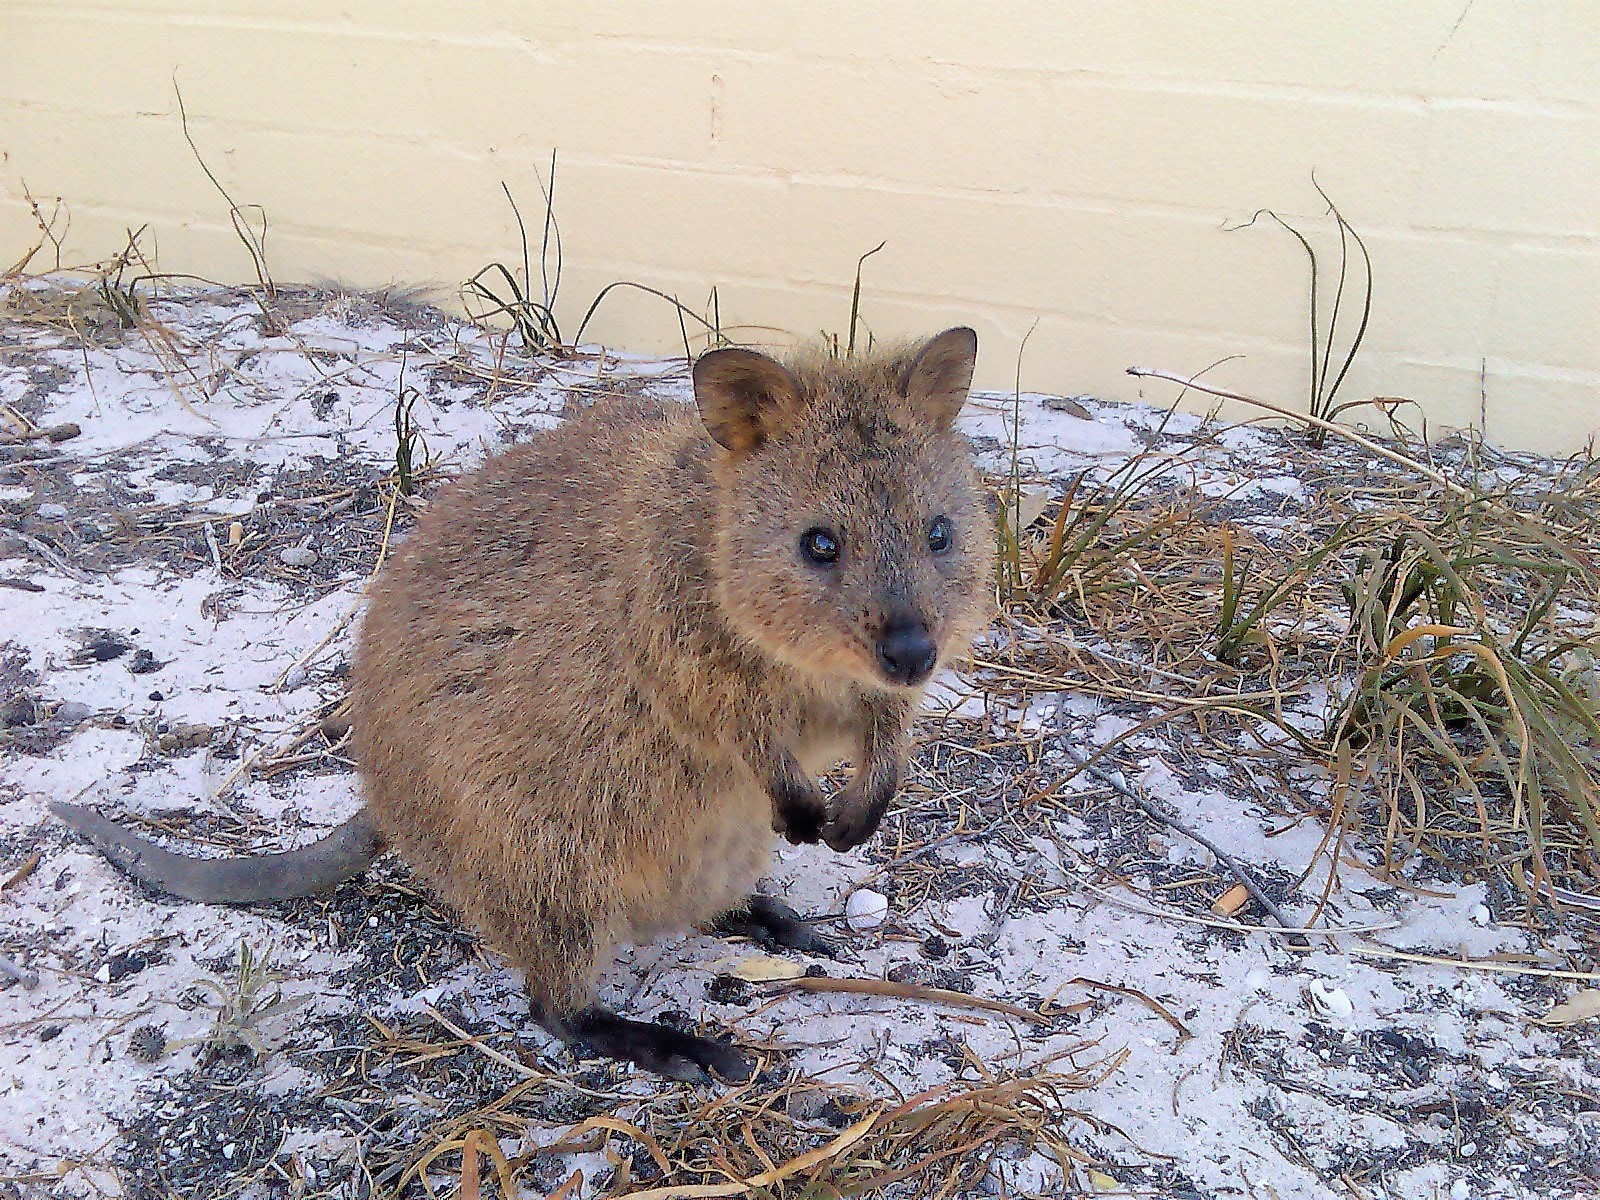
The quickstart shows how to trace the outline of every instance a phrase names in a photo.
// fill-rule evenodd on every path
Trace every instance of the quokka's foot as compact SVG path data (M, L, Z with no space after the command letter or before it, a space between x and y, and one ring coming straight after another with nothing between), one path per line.
M585 1048L599 1056L632 1062L644 1069L677 1081L696 1083L712 1082L714 1078L743 1083L754 1073L750 1060L729 1044L683 1032L659 1023L629 1020L603 1008L591 1007L564 1021L557 1032L581 1054Z
M839 957L839 946L813 929L808 921L792 908L769 896L757 893L751 896L745 909L732 911L717 919L711 927L713 932L724 935L746 937L768 950L789 949L830 958Z

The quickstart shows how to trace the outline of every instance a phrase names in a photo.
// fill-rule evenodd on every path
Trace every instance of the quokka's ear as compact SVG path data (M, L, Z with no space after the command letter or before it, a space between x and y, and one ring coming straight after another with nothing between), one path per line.
M790 371L770 357L748 349L727 348L710 351L696 360L692 371L695 399L703 422L714 441L737 454L758 448L802 402L800 385Z
M934 336L918 350L902 378L901 391L917 410L935 424L946 426L952 424L969 395L974 371L977 349L977 334L969 327L954 327Z

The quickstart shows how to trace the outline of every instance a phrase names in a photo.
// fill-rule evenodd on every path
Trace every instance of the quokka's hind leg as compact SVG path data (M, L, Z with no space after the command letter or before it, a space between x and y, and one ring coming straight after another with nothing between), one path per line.
M660 1023L630 1020L595 1004L566 1016L558 1016L534 1003L534 1015L541 1025L581 1053L587 1050L598 1056L631 1062L644 1069L677 1081L696 1083L710 1082L716 1077L740 1083L753 1074L752 1063L734 1047L723 1042L687 1033Z
M792 908L770 896L757 893L750 896L744 908L733 910L717 919L711 926L712 932L723 935L746 937L766 949L789 949L831 958L839 957L839 945L815 931L807 920Z
M674 1080L702 1083L718 1077L741 1082L753 1074L752 1064L731 1045L652 1022L630 1020L593 1003L593 982L601 956L609 954L610 944L597 929L594 920L574 911L555 913L547 907L540 910L524 909L514 938L501 937L525 971L534 1020L578 1052L625 1061Z

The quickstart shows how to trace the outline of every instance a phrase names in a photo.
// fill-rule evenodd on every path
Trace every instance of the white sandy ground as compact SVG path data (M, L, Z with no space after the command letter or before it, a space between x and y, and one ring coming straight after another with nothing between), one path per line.
M1466 1088L1501 1096L1522 1080L1594 1092L1589 1040L1528 1024L1577 984L1517 983L1503 975L1377 959L1352 952L1362 945L1477 958L1531 949L1520 931L1489 924L1481 887L1438 896L1402 894L1351 868L1328 922L1380 928L1295 950L1269 934L1215 936L1079 885L1103 848L1103 835L1063 815L1055 842L1020 862L965 843L940 853L952 871L984 865L1000 883L991 891L891 913L885 930L840 933L860 956L849 973L874 976L918 956L916 939L942 928L979 994L1016 1002L1097 1000L1070 1032L1041 1038L1007 1020L858 996L793 996L755 1015L726 1010L742 1035L795 1047L794 1066L830 1081L882 1091L869 1069L908 1092L951 1080L950 1039L995 1067L1039 1063L1074 1045L1079 1066L1127 1049L1120 1068L1071 1102L1126 1136L1079 1127L1067 1133L1124 1165L1171 1154L1200 1196L1309 1197L1334 1194L1324 1165L1343 1148L1431 1147L1365 1184L1365 1196L1593 1196L1592 1181L1528 1187L1448 1117L1408 1125L1363 1097L1448 1099ZM255 912L150 901L52 823L44 804L68 798L124 813L207 806L238 758L156 755L150 746L156 721L234 730L243 755L281 744L341 689L325 668L346 658L364 579L347 576L314 591L285 580L224 580L208 567L179 573L151 563L106 575L52 568L0 541L0 574L34 581L42 592L0 589L0 641L24 654L43 700L84 704L92 715L46 755L11 754L0 767L0 878L40 849L38 868L0 895L0 949L40 975L38 987L0 989L0 1174L90 1164L16 1194L119 1195L110 1160L122 1122L163 1101L163 1085L195 1065L193 1047L144 1065L121 1051L132 1027L157 1021L173 1040L205 1033L212 1016L178 1000L245 939L290 972L288 991L316 997L313 1006L267 1024L273 1052L259 1066L270 1090L316 1086L290 1047L303 1048L308 1017L354 1007L325 977L349 958L323 934ZM553 370L540 386L505 388L485 405L483 383L438 370L446 358L491 367L499 340L447 321L407 330L403 317L336 302L294 325L293 338L263 336L252 301L223 292L157 306L161 319L194 340L193 369L208 384L176 390L144 342L86 352L21 326L3 331L4 345L32 341L43 358L0 364L0 405L18 402L41 360L63 373L35 420L78 422L83 435L52 450L89 463L121 460L122 482L148 490L150 503L191 504L214 514L219 538L236 517L246 524L272 471L341 455L392 463L394 395L406 381L428 393L415 410L430 453L453 470L555 418L565 387L639 373L669 394L688 395L682 365L590 357ZM1322 834L1311 820L1287 829L1223 788L1191 790L1146 738L1136 783L1161 805L1250 863L1299 874ZM1055 476L1114 467L1156 435L1159 413L1087 403L1082 418L1022 397L1023 464ZM752 953L748 946L695 935L627 952L605 981L605 998L636 1013L699 1003L716 966ZM1024 712L993 712L954 675L936 687L929 704L998 731L1058 730L1057 755L1090 749L1134 723L1071 691L1042 695ZM289 809L314 828L337 823L358 805L353 775L333 773L238 783L225 801L262 818L261 844L281 844ZM1305 493L1298 479L1266 466L1271 437L1244 429L1181 466L1205 492L1257 494L1290 506ZM801 910L833 914L875 869L863 856L805 847L776 856L774 887ZM514 978L469 964L419 994L392 998L397 1013L452 995L469 997L481 1031L523 1024ZM1420 1082L1382 1075L1338 1050L1384 1030L1422 1037L1440 1053ZM253 484L216 495L155 475L172 463L211 461L217 453L264 469ZM124 659L75 665L83 628L120 630L166 665L154 674L131 675ZM1039 1154L996 1169L996 1193L1062 1195L1060 1168ZM1009 397L987 396L963 419L970 434L998 439L981 457L989 470L1007 469ZM1060 885L1054 908L1004 910L1003 883L1027 873ZM1173 1012L1194 1035L1186 1040L1142 1002L1068 982L1081 977L1143 990ZM1310 1090L1283 1088L1224 1053L1242 1038ZM1177 833L1161 833L1148 848L1169 861L1211 866L1210 855ZM284 1145L313 1165L348 1151L340 1138L309 1134ZM166 957L120 979L103 966L123 950L156 944ZM14 514L31 504L25 473L8 473L0 498ZM1500 1135L1540 1140L1560 1133L1513 1114ZM92 505L103 472L81 473L82 503ZM1288 911L1304 918L1320 880L1314 877ZM1297 1132L1304 1154L1289 1153L1273 1126ZM1138 1169L1116 1175L1139 1192Z

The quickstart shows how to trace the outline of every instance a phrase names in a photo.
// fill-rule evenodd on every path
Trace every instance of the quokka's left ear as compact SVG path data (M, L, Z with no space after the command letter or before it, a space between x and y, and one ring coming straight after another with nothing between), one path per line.
M954 327L928 340L916 353L901 380L901 390L906 399L931 422L944 426L952 424L969 395L974 371L977 349L977 335L970 327Z
M740 348L723 348L705 353L695 362L692 373L695 397L704 425L714 440L731 452L742 454L755 450L788 421L792 420L803 404L800 384L789 370L775 360L759 352Z

